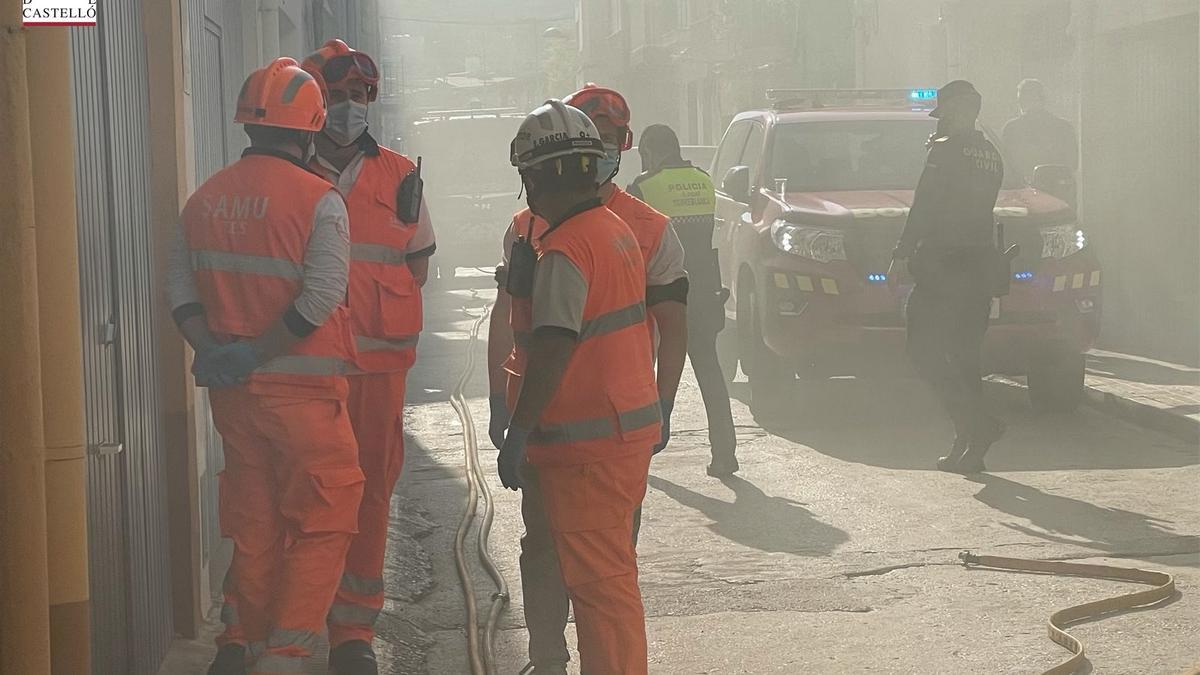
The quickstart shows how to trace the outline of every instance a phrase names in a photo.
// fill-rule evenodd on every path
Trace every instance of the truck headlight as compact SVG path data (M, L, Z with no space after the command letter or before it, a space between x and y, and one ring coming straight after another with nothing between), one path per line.
M824 263L836 260L846 260L844 241L844 234L838 230L811 227L793 224L781 219L774 222L771 227L771 232L774 243L782 251Z
M1040 229L1043 243L1042 258L1050 258L1059 259L1067 257L1085 248L1087 244L1087 239L1082 229L1075 223L1060 225Z

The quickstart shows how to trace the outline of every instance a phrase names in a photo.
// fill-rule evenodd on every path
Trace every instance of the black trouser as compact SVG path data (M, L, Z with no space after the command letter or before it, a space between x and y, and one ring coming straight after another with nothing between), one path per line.
M984 407L982 393L981 346L988 325L991 297L981 294L957 295L932 292L919 283L910 296L906 307L908 352L919 375L931 386L950 416L959 437L968 441L989 419Z
M708 424L708 435L713 461L728 461L734 459L736 443L727 384L718 359L716 344L717 335L724 326L724 309L720 294L697 289L690 293L687 315L688 339L687 352L703 398Z

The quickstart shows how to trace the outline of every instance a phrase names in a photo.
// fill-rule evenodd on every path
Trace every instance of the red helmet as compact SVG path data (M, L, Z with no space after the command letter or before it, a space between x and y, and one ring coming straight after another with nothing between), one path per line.
M325 102L320 87L311 75L300 68L293 58L281 57L252 73L243 85L238 98L234 121L240 123L296 129L308 131L320 131L324 125L326 114Z
M606 118L618 128L624 129L625 137L620 148L623 152L633 147L633 135L629 125L631 116L628 105L624 97L614 90L599 86L593 83L587 83L583 88L564 98L563 102L581 110L591 119L595 121L601 118Z
M359 79L367 85L368 102L373 102L377 99L380 74L378 67L367 53L355 50L342 40L335 38L329 40L316 51L306 57L302 65L303 69L313 75L321 85L323 91L328 95L328 87L349 79Z

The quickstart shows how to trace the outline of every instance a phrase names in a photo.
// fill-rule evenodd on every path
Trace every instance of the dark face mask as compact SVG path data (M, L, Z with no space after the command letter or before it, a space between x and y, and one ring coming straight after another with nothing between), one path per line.
M544 217L539 207L540 199L543 194L535 183L527 177L522 175L522 181L526 197L526 202L531 212L540 217Z

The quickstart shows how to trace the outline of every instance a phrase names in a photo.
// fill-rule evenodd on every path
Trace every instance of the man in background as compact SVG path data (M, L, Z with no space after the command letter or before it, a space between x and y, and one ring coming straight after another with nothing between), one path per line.
M1059 165L1068 167L1073 171L1078 170L1078 149L1076 135L1071 123L1052 114L1047 108L1047 96L1044 84L1038 79L1024 79L1018 86L1018 101L1020 115L1006 123L1002 131L1001 145L1011 170L1019 173L1027 183L1032 181L1034 169L1040 165Z

